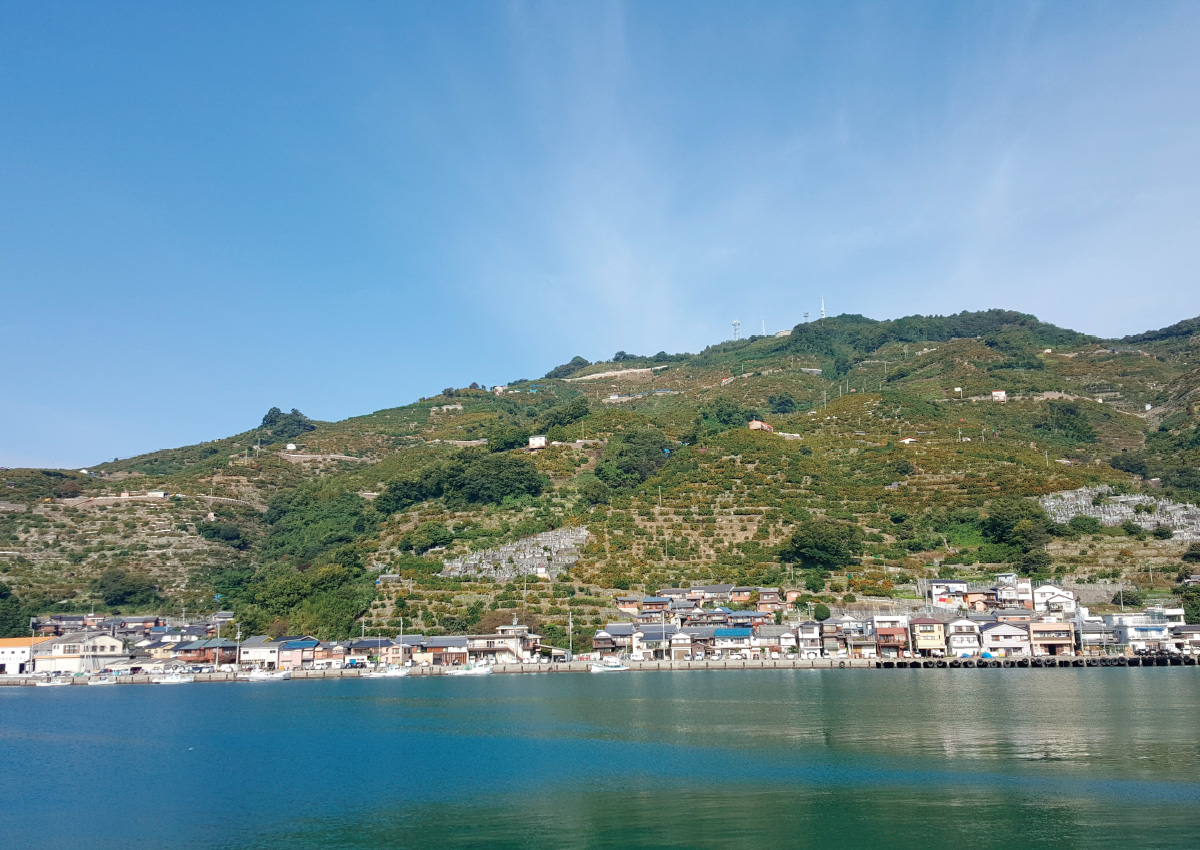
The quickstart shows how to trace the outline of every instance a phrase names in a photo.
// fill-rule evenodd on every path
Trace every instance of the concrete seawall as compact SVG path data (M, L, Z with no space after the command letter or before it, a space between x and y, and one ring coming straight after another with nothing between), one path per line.
M1196 656L1161 656L1136 658L1116 657L1067 657L1036 659L846 659L827 658L815 659L664 661L627 662L633 672L664 672L709 670L793 669L797 670L988 669L1076 669L1096 667L1172 667L1185 666L1200 669ZM502 664L492 667L495 674L537 674L586 673L590 671L590 662L575 661L563 663L537 664ZM292 672L292 680L358 678L362 671L355 669L334 670L301 670ZM24 675L0 675L0 686L31 686L46 678ZM195 682L237 682L252 684L231 673L195 673ZM154 677L148 673L116 677L117 685L151 684ZM415 667L409 669L409 677L445 675L446 667ZM71 685L87 685L89 676L74 676L69 679Z

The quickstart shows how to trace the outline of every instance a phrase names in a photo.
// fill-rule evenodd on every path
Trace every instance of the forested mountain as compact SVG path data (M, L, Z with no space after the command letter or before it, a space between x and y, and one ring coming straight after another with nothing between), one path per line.
M1177 541L1117 528L1088 534L1050 522L1029 497L1098 483L1182 501L1200 501L1200 442L1195 405L1200 376L1197 318L1116 341L1103 341L1014 312L993 311L878 321L850 314L797 325L789 334L722 342L695 354L617 354L605 363L565 357L541 379L514 381L499 395L484 387L451 388L417 402L330 424L275 408L238 436L96 465L86 474L53 470L6 470L0 517L0 630L29 612L104 607L114 610L233 607L246 631L313 632L329 638L369 629L394 633L400 620L427 633L465 631L521 612L559 641L570 610L582 639L610 613L613 593L703 580L802 587L831 603L904 592L916 578L944 574L979 575L1011 566L1033 575L1085 581L1119 577L1153 592L1171 592L1185 547ZM566 525L585 526L592 534L579 562L556 582L492 582L441 578L442 559ZM548 446L531 452L528 437L545 434ZM775 433L747 428L752 419L767 423Z

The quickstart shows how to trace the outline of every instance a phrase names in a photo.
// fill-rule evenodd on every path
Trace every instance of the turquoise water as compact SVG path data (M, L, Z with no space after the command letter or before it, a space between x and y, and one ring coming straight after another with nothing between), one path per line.
M1075 670L771 671L494 676L478 679L342 680L163 687L0 689L0 847L330 848L425 847L570 848L611 847L745 848L784 847L975 848L1200 847L1200 669L1076 669Z

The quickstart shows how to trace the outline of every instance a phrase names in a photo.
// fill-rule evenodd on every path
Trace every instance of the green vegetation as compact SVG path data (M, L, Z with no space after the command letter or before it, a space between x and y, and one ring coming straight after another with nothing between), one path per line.
M1024 314L997 310L881 322L843 315L800 325L788 336L724 341L695 354L617 355L605 364L574 357L534 383L514 380L500 397L475 384L341 422L325 423L273 407L258 425L224 439L96 465L88 474L50 470L4 470L0 529L0 577L11 590L0 611L41 612L108 604L161 610L173 605L233 607L247 631L311 631L329 637L410 627L433 633L474 628L518 614L540 623L550 641L565 640L568 611L586 632L613 616L612 595L695 581L789 586L824 604L911 593L917 578L955 574L984 582L997 569L1088 582L1117 579L1144 592L1184 594L1168 578L1200 557L1161 528L1105 527L1087 516L1052 524L1034 498L1056 491L1106 483L1120 491L1200 502L1200 378L1194 320L1114 344L1056 327ZM441 560L568 525L585 525L591 535L578 563L554 585L529 579L514 584L440 577ZM601 372L657 366L616 379L563 381ZM560 443L535 452L525 448L532 433ZM762 417L775 434L748 430L747 422ZM137 497L150 489L181 495L166 499ZM1007 391L1007 404L989 402L993 388ZM303 440L303 452L283 452L283 443Z

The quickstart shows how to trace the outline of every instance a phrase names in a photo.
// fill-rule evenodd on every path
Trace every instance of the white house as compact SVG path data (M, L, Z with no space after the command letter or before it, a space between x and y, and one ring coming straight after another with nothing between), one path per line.
M930 602L961 607L965 605L964 598L969 586L965 580L953 579L930 579L927 583L926 595Z
M959 618L949 622L946 626L946 636L947 652L952 656L978 655L981 649L980 624L967 618Z
M876 632L881 628L892 628L907 629L909 624L909 617L905 614L878 614L873 616L872 621L872 631Z
M275 669L278 664L279 642L273 642L269 636L260 635L251 637L242 643L240 649L239 664L247 664L266 669Z
M993 402L1006 402L1007 399L1006 390L993 390L991 393L991 398Z
M533 435L528 438L528 448L535 449L545 448L547 444L547 435Z
M997 603L1002 607L1031 607L1033 602L1031 579L1019 577L1016 573L1001 573L996 575L996 581Z
M1041 612L1047 611L1073 615L1076 607L1075 595L1072 591L1066 590L1052 584L1045 584L1033 589L1032 593L1033 597L1034 610Z
M1027 656L1031 654L1028 630L1024 627L1011 623L999 622L983 626L981 630L982 651L990 653L994 656L1005 657Z
M123 641L107 634L91 634L84 632L75 632L33 645L33 657L34 671L38 673L79 673L104 669L112 663L127 658L129 654Z

